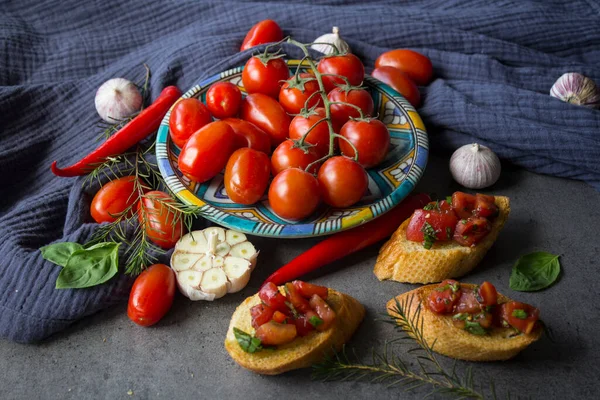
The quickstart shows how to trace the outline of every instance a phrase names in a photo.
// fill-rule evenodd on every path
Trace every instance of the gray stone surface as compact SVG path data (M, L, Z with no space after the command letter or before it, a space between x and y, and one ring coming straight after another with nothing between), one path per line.
M269 399L296 398L359 399L363 398L396 399L422 398L427 392L424 388L406 394L399 388L387 388L383 385L356 382L324 383L310 381L310 370L297 371L274 377L259 376L238 367L228 356L222 344L230 316L239 302L256 291L265 276L319 240L278 240L255 238L255 244L262 250L259 264L247 289L213 303L188 301L178 295L170 313L156 327L144 329L127 320L125 304L81 321L68 330L36 345L23 345L0 340L0 399L82 399L161 399ZM463 279L469 282L492 281L502 293L540 307L543 320L553 329L555 343L544 337L510 362L474 364L459 362L457 367L460 372L472 364L476 381L486 385L493 378L501 398L509 388L512 395L525 395L534 398L588 399L598 397L600 369L599 307L597 302L600 211L600 194L582 183L537 175L505 165L501 180L488 192L510 196L512 203L512 213L503 233L478 268ZM384 341L396 337L392 327L376 320L384 310L384 303L395 295L416 287L393 282L379 282L371 272L379 245L326 268L312 277L316 283L327 285L351 294L364 304L367 310L366 318L350 344L365 355L372 346L380 348ZM510 291L508 284L511 267L519 256L538 249L561 254L563 274L556 286L538 293L522 293ZM459 188L449 177L445 158L433 157L418 189L444 196ZM401 347L400 357L408 361L414 360ZM452 361L439 355L442 365L452 367Z

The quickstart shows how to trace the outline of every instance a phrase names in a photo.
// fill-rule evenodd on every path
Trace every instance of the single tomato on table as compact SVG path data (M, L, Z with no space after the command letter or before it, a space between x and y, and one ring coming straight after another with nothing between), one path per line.
M333 207L342 208L351 206L360 200L367 190L368 184L368 177L366 171L358 162L343 156L336 156L325 161L319 170L318 175L318 181L322 197L325 203Z
M227 194L232 201L239 204L252 204L260 200L268 185L270 173L270 161L268 156L262 152L248 148L242 148L235 151L228 160L225 171L224 180L225 187Z
M374 103L370 94L365 89L357 89L337 87L328 94L328 99L332 102L341 102L350 104L351 105L341 104L331 104L330 109L332 120L338 126L342 126L348 121L350 117L355 118L360 118L360 113L356 107L357 107L363 112L363 117L367 117L372 115L374 111Z
M433 68L430 59L424 55L414 51L406 49L396 49L384 53L379 56L376 61L375 64L376 69L383 67L392 67L401 71L417 85L426 85L431 81L433 74Z
M310 130L305 140L305 142L313 145L320 157L324 156L329 153L330 135L329 128L327 123L324 119L326 115L325 109L320 107L307 114L295 116L292 120L289 127L289 135L290 139L299 140ZM339 132L336 125L334 123L334 131Z
M364 120L351 120L345 123L339 133L348 140L355 147L358 152L358 162L365 168L370 168L375 166L385 159L390 145L390 135L388 129L380 120L374 119L368 119ZM343 155L353 158L355 154L354 150L348 142L344 140L340 140L340 149Z
M279 25L275 21L267 19L259 22L251 28L245 37L241 46L240 51L243 51L255 46L266 43L277 42L283 39L283 32Z
M149 191L141 199L138 205L138 218L141 226L151 241L163 249L172 249L183 234L183 224L181 218L176 218L176 211L168 207L168 203L175 203L170 195L161 191Z
M269 135L252 123L236 118L226 118L221 121L228 124L233 130L236 136L235 141L235 147L238 148L247 147L270 155L271 149L271 141Z
M287 139L290 125L290 118L278 102L269 96L259 93L255 93L247 96L243 99L241 109L241 118L255 125L269 135L271 140L271 147L274 148L280 143Z
M320 73L324 74L323 79L323 83L327 92L331 91L338 85L343 85L347 83L343 78L330 75L340 75L346 78L349 84L355 86L359 86L363 81L365 73L364 66L358 57L349 53L348 54L332 56L327 56L319 61L317 68Z
M322 106L323 102L321 96L315 93L319 90L319 86L315 77L308 73L302 73L297 76L294 75L282 85L279 95L279 101L285 111L291 114L298 114L303 108L310 109L311 107ZM310 101L306 102L310 97Z
M299 168L304 170L310 164L321 158L314 147L307 147L305 150L295 146L295 141L288 139L280 144L274 151L271 157L271 170L274 176L280 172L288 168ZM319 166L315 164L311 169L310 173L316 173Z
M134 209L133 206L138 199L138 195L136 187L136 178L133 176L127 176L110 181L102 186L93 199L91 203L90 210L92 218L98 223L107 222L113 222L125 211L130 208L129 217L133 214Z
M277 215L285 219L292 220L300 220L308 216L314 212L320 201L319 188L319 184L316 178L311 174L303 170L296 168L288 168L277 174L273 180L269 189L268 195L270 206Z
M286 62L281 58L260 55L254 56L248 60L242 72L242 81L247 93L261 93L274 98L278 98L282 85L282 81L289 79L289 70Z
M421 100L419 90L413 81L405 74L401 71L393 67L387 66L383 66L373 70L372 75L375 78L387 84L399 93L416 108L420 105Z
M136 279L131 290L128 305L127 313L129 318L138 325L145 326L150 326L155 324L162 319L171 307L175 293L176 281L175 274L172 269L163 264L154 264L149 267L140 274Z
M171 112L169 120L169 132L172 140L179 148L183 147L191 135L198 130L212 121L210 113L206 106L202 102L195 98L183 99L176 103Z
M229 82L217 82L210 87L206 94L206 104L208 109L213 116L219 119L222 119L236 116L239 111L242 99L242 95L241 92L237 86Z

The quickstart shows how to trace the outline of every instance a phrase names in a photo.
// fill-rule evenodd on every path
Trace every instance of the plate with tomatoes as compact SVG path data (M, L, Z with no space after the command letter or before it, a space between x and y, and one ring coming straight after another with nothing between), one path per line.
M187 91L163 119L157 135L156 152L158 167L168 187L183 203L200 207L201 216L223 226L257 236L295 238L326 235L354 227L381 216L398 204L411 192L423 173L428 160L428 138L424 124L415 109L404 97L387 85L366 74L362 85L373 101L373 113L388 130L390 137L388 150L377 165L366 169L367 180L362 198L350 206L331 206L322 201L313 201L315 196L319 196L318 186L304 185L302 201L287 201L285 194L296 185L303 185L301 173L289 167L285 174L276 174L277 164L284 164L287 152L285 138L280 138L281 146L270 143L275 150L272 154L268 144L261 143L259 135L253 135L251 128L246 126L248 147L259 149L264 146L270 160L275 177L269 176L265 193L252 204L242 204L231 199L226 188L227 171L220 171L209 179L202 177L190 179L184 165L179 162L183 141L177 144L177 132L170 132L171 113L183 99L196 99L205 104L210 103L211 115L200 109L191 109L186 113L216 122L220 107L227 106L226 101L239 101L233 96L227 96L227 92L209 91L217 82L234 84L245 98L247 94L242 81L243 67L237 67L207 78ZM356 171L339 155L324 162L332 176L338 176L330 184L335 185L337 180L351 182ZM207 147L213 150L204 152L202 161L207 169L223 163L222 143L214 143ZM284 60L292 74L298 69L303 75L310 74L309 64L297 60ZM320 203L311 214L301 219L285 217L288 210L292 215L307 204ZM281 105L295 99L278 99L271 97L267 102L255 106L268 116L270 104L275 102ZM257 157L242 154L238 163L243 171ZM279 203L271 205L267 193L272 191L282 193ZM293 139L293 121L287 134ZM340 186L337 193L343 193L347 187ZM189 115L175 116L185 120ZM279 179L281 175L286 175L287 180ZM357 148L360 157L363 147ZM246 112L242 105L241 117ZM252 174L246 174L246 179L251 179ZM315 175L317 166L311 172ZM280 123L275 119L272 124Z

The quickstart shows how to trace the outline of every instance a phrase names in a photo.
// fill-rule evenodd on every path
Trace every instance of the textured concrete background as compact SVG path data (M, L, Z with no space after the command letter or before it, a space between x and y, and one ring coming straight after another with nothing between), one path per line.
M172 310L157 326L147 329L136 326L127 318L125 304L81 321L65 332L57 335L38 345L22 345L0 340L0 399L76 399L85 398L102 399L161 398L270 399L295 398L359 399L363 398L398 399L423 398L428 389L408 392L378 384L347 382L311 382L309 370L296 371L275 377L263 377L244 370L230 359L222 344L232 311L245 297L254 294L261 283L271 272L319 240L278 240L254 238L254 242L261 252L258 265L247 289L214 302L191 302L178 295ZM456 363L459 373L472 364L476 383L487 386L492 378L501 399L508 389L514 397L583 399L598 398L600 363L599 307L597 303L599 242L598 238L600 194L583 183L542 176L505 166L501 179L488 193L508 195L512 202L512 214L501 235L479 267L462 280L475 283L488 279L502 292L513 298L539 306L543 320L553 329L555 343L544 337L511 361L494 363ZM379 283L371 271L380 245L376 245L348 259L330 266L312 277L316 283L330 286L354 296L366 306L367 316L349 345L362 354L368 354L371 347L381 348L384 342L396 336L392 327L377 320L387 300L416 286L390 282ZM537 293L521 293L510 290L508 284L511 267L519 256L538 249L560 254L563 274L555 286ZM446 159L433 157L417 190L432 192L442 197L460 188L450 179ZM399 356L409 363L415 359L401 346ZM444 366L452 367L452 360L438 356Z

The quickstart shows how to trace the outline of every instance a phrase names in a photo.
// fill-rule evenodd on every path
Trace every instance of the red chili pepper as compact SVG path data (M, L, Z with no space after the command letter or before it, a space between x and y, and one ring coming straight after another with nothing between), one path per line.
M91 153L73 165L65 168L58 168L55 160L51 166L51 170L55 175L63 177L70 177L84 175L94 168L94 164L98 164L104 162L107 157L114 156L122 153L136 144L158 129L161 121L169 109L182 94L178 88L174 86L167 86L161 93L152 105L141 111L138 115Z
M270 282L279 285L298 278L321 267L391 236L403 221L409 217L415 209L423 207L431 201L429 195L422 193L407 197L404 201L381 217L353 229L335 234L319 243L270 275L263 284Z

